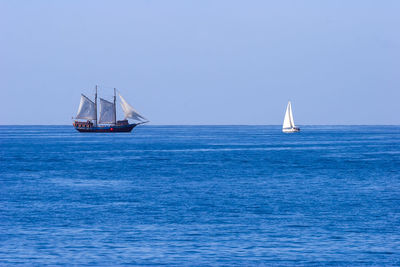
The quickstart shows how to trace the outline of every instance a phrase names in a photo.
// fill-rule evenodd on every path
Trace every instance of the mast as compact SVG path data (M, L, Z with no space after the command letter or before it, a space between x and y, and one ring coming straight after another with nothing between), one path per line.
M116 88L114 88L114 123L115 125L117 121L116 120Z
M292 128L296 127L295 126L293 116L291 103L289 100L290 108L290 115L289 113L290 117L289 116L290 119L290 123Z
M96 86L95 89L96 87L95 98L95 126L97 126L97 84Z

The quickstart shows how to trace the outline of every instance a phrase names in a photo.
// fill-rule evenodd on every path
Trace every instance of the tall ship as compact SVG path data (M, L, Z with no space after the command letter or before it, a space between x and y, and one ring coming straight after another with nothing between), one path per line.
M291 102L289 101L287 106L283 124L282 129L283 132L288 133L299 132L300 130L300 128L295 126L293 116Z
M99 115L98 116L97 85L96 89L94 101L83 94L81 94L81 99L77 114L73 123L73 125L78 132L108 132L112 133L117 132L131 132L134 127L149 122L146 118L141 115L123 98L119 92L118 93L120 99L120 103L125 116L123 120L117 120L116 117L117 113L116 106L116 90L114 87L114 96L112 102L99 97L100 103ZM129 122L128 118L134 121L133 122Z

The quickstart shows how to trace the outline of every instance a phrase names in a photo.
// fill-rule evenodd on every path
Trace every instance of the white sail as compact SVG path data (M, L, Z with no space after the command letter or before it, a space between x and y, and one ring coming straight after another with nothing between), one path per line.
M295 128L296 126L295 127L293 116L292 109L290 101L289 102L289 110L290 108L289 116L290 120L291 128Z
M114 103L108 101L101 98L100 99L100 106L99 123L115 123L115 112Z
M76 118L77 119L95 120L96 118L95 103L88 98L84 95L82 93L81 98L81 99L78 111Z
M293 123L291 108L291 103L290 100L287 106L285 115L284 119L283 126L282 128L286 129L287 128L292 128L292 121Z
M129 118L132 119L142 121L147 121L147 119L138 113L132 106L128 104L124 98L123 98L120 93L119 95L121 102L121 106L125 114L125 119Z

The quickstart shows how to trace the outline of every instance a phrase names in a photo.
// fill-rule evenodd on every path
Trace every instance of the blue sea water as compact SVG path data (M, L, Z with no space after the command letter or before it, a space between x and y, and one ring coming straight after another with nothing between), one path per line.
M380 265L400 265L400 126L311 126L302 128L302 132L295 134L282 134L279 126L143 126L135 128L132 133L110 134L77 133L71 126L0 126L0 265L114 265L273 265Z

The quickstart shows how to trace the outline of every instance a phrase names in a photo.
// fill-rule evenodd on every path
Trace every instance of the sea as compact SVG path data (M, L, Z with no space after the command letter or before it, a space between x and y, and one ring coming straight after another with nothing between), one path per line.
M151 266L369 266L400 266L400 126L303 126L300 133L283 134L280 126L165 126L143 125L134 129L132 133L77 133L72 126L0 126L0 266L22 265L31 266L55 265L94 266L144 265Z

